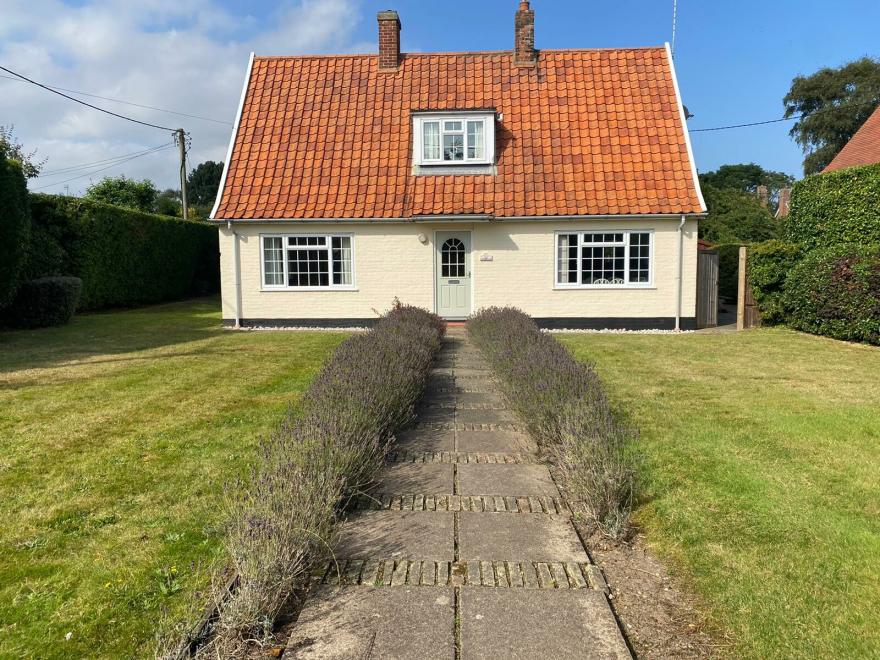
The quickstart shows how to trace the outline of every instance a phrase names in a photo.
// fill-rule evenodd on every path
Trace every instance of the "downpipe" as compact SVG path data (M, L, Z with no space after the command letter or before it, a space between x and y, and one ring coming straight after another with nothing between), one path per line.
M684 236L683 231L686 221L686 216L682 214L678 230L678 257L677 262L678 266L677 285L677 290L676 297L677 303L675 321L675 330L680 332L681 328L682 302L683 290L683 266Z
M234 300L235 320L234 329L241 329L241 283L240 258L239 237L233 228L232 221L227 221L227 229L232 232L233 244L234 292Z

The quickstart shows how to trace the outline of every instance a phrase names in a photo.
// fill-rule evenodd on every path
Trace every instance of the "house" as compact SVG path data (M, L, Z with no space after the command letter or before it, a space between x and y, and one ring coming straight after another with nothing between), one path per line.
M825 173L843 169L880 163L880 108L879 106L823 171Z
M522 309L547 328L689 328L694 327L697 266L697 222L705 213L669 47L561 50L534 49L535 13L524 0L515 16L514 48L510 51L455 53L401 53L401 23L395 11L378 14L379 54L251 58L212 220L220 227L223 322L236 326L363 326L397 300L435 311L447 320L464 319L481 307L510 305Z

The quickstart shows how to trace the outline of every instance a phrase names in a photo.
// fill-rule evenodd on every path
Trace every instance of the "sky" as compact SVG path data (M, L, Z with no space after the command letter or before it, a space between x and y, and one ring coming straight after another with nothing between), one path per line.
M225 158L249 53L278 54L376 52L376 12L395 8L402 18L402 50L414 52L511 49L513 42L513 18L519 0L153 0L0 0L0 64L41 83L198 117L190 117L78 94L70 94L106 109L167 128L183 127L191 134L190 164ZM865 56L880 58L880 1L869 0L679 0L675 56L682 99L694 116L688 123L694 129L775 119L783 116L782 100L794 77ZM47 160L42 177L29 181L31 191L79 193L108 174L151 179L161 188L178 187L178 159L169 131L146 127L96 112L34 86L0 76L0 125L14 125L18 140ZM537 48L647 47L671 41L673 0L534 0ZM792 121L751 128L691 134L698 170L710 171L725 163L755 162L767 168L801 176L802 151L788 135Z

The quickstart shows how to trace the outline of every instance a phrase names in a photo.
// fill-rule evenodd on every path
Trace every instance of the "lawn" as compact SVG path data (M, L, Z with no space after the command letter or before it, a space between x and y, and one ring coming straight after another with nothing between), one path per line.
M773 328L730 334L642 335L568 335L561 338L580 358L594 363L616 402L641 429L646 456L643 467L646 496L635 515L649 542L702 600L710 619L732 639L731 658L880 658L880 420L880 350Z
M217 300L200 300L127 311L79 316L67 327L27 332L0 332L0 573L0 657L145 657L151 653L155 626L165 612L180 614L193 591L204 585L207 565L219 556L223 484L242 472L253 458L256 440L280 418L290 401L295 404L326 357L346 335L342 333L238 333L221 330Z

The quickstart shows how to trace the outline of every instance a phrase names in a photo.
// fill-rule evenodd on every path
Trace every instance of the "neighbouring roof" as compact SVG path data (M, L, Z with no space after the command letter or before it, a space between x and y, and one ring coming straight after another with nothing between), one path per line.
M515 67L511 52L443 54L404 54L398 73L379 73L377 56L255 57L215 219L314 219L407 218L430 215L491 215L496 217L702 213L704 209L692 163L667 48L540 51L538 67ZM494 108L501 118L496 130L497 175L414 175L412 171L412 111Z
M878 107L826 168L822 172L829 172L847 168L880 163L880 107Z

